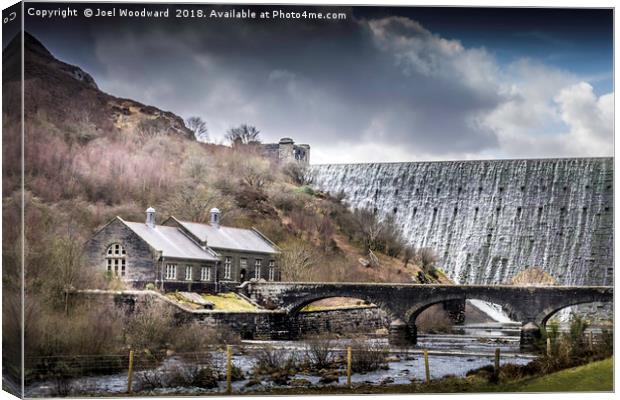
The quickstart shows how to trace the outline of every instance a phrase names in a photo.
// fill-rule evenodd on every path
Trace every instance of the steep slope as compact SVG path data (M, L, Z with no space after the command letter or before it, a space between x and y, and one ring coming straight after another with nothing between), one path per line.
M126 133L141 127L145 130L157 129L166 133L192 138L193 134L185 125L182 118L174 114L131 100L114 97L101 91L92 76L80 68L58 60L47 50L43 44L32 35L24 33L25 117L44 112L47 119L59 126L70 126L76 123L88 123L95 127L93 136L117 133ZM20 76L18 59L20 42L17 36L3 51L3 63L4 85L9 86L8 90L19 90ZM6 104L5 109L18 106L18 104Z

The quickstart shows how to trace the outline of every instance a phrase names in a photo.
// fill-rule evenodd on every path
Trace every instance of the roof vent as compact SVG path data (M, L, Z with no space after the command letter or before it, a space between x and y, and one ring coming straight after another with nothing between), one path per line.
M212 208L210 211L210 224L215 227L219 227L220 223L220 210L217 208Z
M155 228L155 209L151 207L149 207L146 211L146 225L150 227L151 228Z

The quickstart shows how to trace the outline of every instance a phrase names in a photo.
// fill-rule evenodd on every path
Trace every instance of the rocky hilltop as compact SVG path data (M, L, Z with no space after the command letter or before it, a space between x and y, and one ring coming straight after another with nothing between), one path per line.
M94 134L101 135L134 130L139 127L146 129L157 129L170 134L193 138L192 132L186 127L182 118L172 113L128 99L119 98L102 92L91 75L80 68L56 59L38 39L26 32L24 36L24 43L25 107L26 116L40 112L45 112L47 118L61 126L87 122L96 128ZM5 86L5 95L10 96L12 91L20 91L20 37L15 37L3 51L3 82ZM4 114L19 115L19 101L4 105Z

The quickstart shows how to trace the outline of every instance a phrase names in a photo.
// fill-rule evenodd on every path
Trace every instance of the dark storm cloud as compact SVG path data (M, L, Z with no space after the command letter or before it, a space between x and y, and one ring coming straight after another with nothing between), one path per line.
M343 143L378 140L398 142L403 148L427 153L470 152L496 144L493 136L471 123L472 116L495 107L500 99L491 92L462 83L458 76L423 74L418 64L409 64L397 55L398 49L382 48L376 39L377 34L366 20L350 20L343 22L319 23L264 23L226 22L204 24L198 28L194 25L149 25L137 30L135 26L100 33L95 44L98 61L107 68L100 85L112 92L169 108L185 116L200 115L208 121L214 136L222 135L229 126L245 122L257 125L268 139L275 140L282 136L293 136L297 141L319 143L332 141L336 138ZM382 34L393 36L418 35L419 42L431 39L428 32L415 32L398 21L382 29ZM431 57L444 57L431 46L426 50Z
M294 137L296 141L310 143L321 161L332 160L339 155L331 147L334 143L355 154L348 158L364 162L370 151L390 160L398 159L467 157L498 151L502 124L510 114L502 108L514 98L525 104L522 93L514 94L502 87L504 76L494 57L483 48L465 47L458 40L442 38L412 18L383 13L376 17L369 8L329 8L330 12L343 11L348 15L346 21L220 20L113 20L84 20L73 23L70 40L62 26L55 30L34 20L31 27L44 43L57 44L60 55L90 70L102 88L115 95L132 98L175 112L185 117L197 115L206 120L213 139L220 139L229 127L242 123L254 124L261 129L264 139L271 141L284 136ZM281 7L285 9L320 10L314 7ZM70 41L82 43L77 46L66 46ZM486 121L493 114L492 125ZM574 83L567 78L562 84ZM252 7L258 11L267 7Z

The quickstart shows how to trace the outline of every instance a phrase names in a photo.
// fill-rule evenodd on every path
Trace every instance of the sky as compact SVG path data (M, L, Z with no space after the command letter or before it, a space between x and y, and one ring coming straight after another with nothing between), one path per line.
M38 38L58 59L79 66L91 74L104 92L144 102L185 117L198 116L207 122L211 142L223 142L227 129L246 122L260 129L263 142L276 142L283 136L311 146L311 163L379 162L474 159L613 156L613 13L608 9L369 7L252 6L253 10L333 11L346 13L346 20L183 19L87 18L26 18L26 30ZM193 5L186 8L222 11L242 7ZM145 5L115 4L104 7L143 9ZM28 3L27 7L54 9L60 5ZM158 5L145 7L174 10L177 6ZM73 5L81 16L85 6Z

